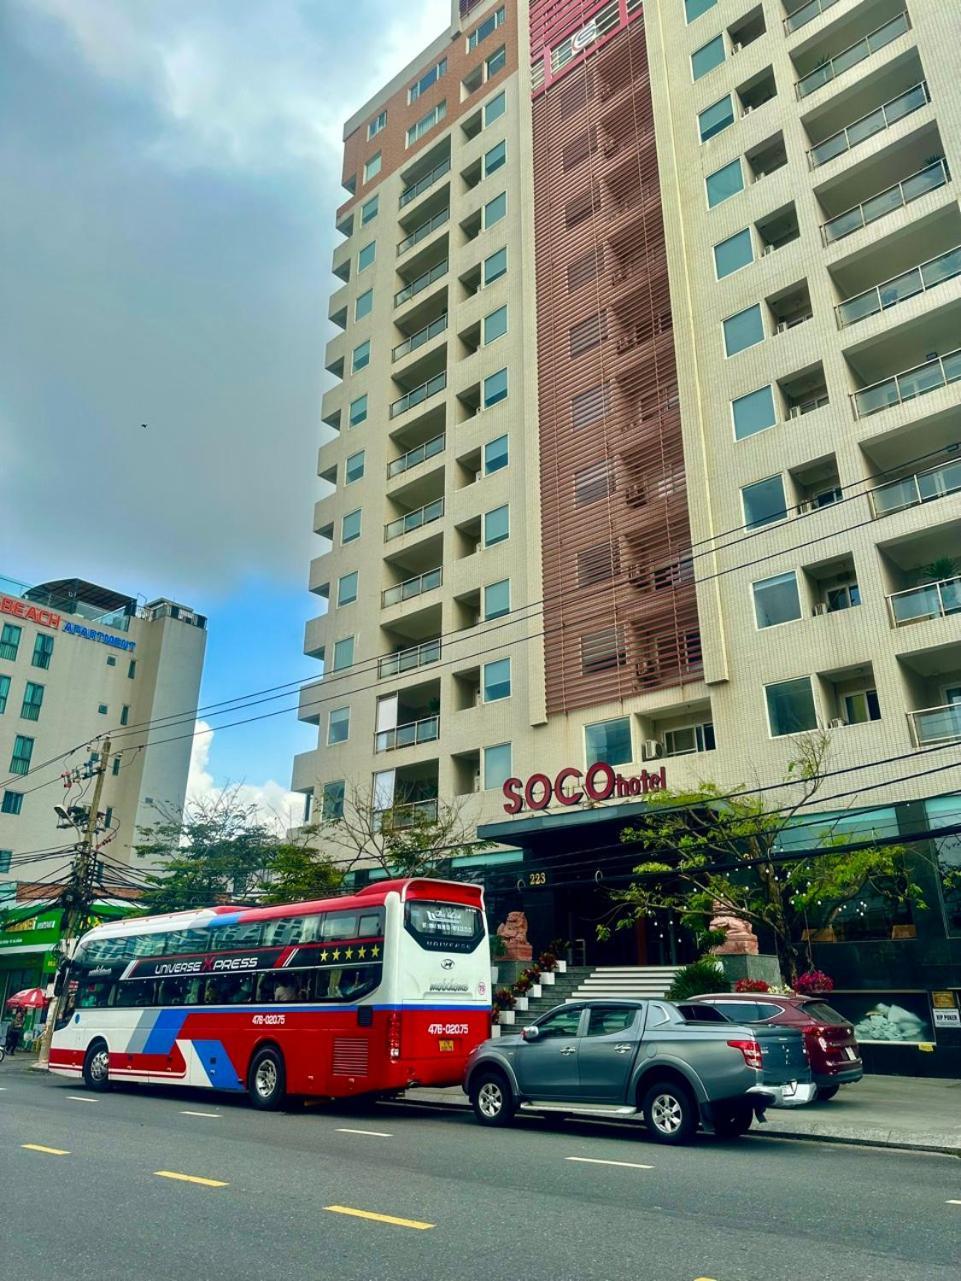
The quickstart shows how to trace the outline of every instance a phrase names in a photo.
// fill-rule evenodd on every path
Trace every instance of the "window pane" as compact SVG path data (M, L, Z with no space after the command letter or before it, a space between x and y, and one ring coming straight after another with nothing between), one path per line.
M373 290L367 290L358 296L355 303L355 320L359 320L370 313L372 308L373 294Z
M365 468L365 451L360 451L347 458L345 466L345 477L347 485L353 483L363 477Z
M753 247L750 229L744 229L714 247L715 266L718 279L725 277L753 262Z
M25 775L29 772L34 744L34 739L29 737L19 735L15 737L9 770L11 774Z
M686 16L686 21L690 23L714 6L718 0L684 0Z
M733 401L732 406L735 438L741 440L775 425L776 415L772 386L766 386Z
M368 365L370 358L370 341L368 340L354 348L352 359L352 368L353 372L357 372Z
M764 340L765 336L760 304L755 305L723 321L725 347L726 353L729 357Z
M809 677L805 677L765 687L765 691L770 729L773 737L816 729L817 722L813 694Z
M358 587L358 572L354 571L341 577L338 581L338 605L341 606L351 603L356 600Z
M484 587L484 621L507 615L510 611L510 579L504 579Z
M22 630L19 626L11 624L3 624L0 634L0 658L12 661L16 661Z
M507 466L509 459L508 435L502 435L484 446L484 469L485 475L489 475Z
M381 167L381 154L379 151L364 164L364 182L366 183L370 181L379 174Z
M703 111L698 116L700 136L702 142L718 134L731 125L734 120L734 112L731 97L728 95Z
M54 637L46 634L38 634L35 639L34 649L31 662L32 666L42 669L49 669L54 646Z
M782 477L778 475L746 487L741 490L746 526L750 528L758 527L785 517L787 515Z
M331 710L329 717L327 744L332 745L347 741L349 737L350 715L350 708Z
M334 650L333 667L334 671L342 670L353 665L354 649L354 636L335 641Z
M630 718L624 717L587 726L585 732L586 763L588 767L602 760L611 765L630 763L632 758Z
M0 675L0 714L5 713L11 682L11 678L5 675Z
M362 225L366 225L375 218L378 212L379 204L379 195L375 195L361 205L361 221Z
M360 536L361 530L361 510L359 509L345 515L342 524L342 542L345 543L355 540Z
M485 546L490 546L505 540L509 537L509 508L507 504L484 514L484 538Z
M511 775L512 765L512 751L510 742L484 748L484 772L483 783L485 790L500 788Z
M508 698L511 692L510 658L505 658L484 665L483 674L483 695L485 703Z
M484 107L484 125L487 126L504 114L506 107L506 94L502 91ZM505 53L503 49L495 56L500 58L498 70L504 65ZM489 75L493 75L494 71L490 70L490 59L489 61Z
M387 121L387 113L385 109L376 118L369 123L368 128L368 141L374 137L385 128Z
M323 790L322 817L327 820L334 820L342 817L344 808L345 781L336 781L325 784Z
M504 335L507 331L507 306L505 305L485 317L483 323L483 341L485 345Z
M375 261L376 246L375 242L372 242L361 248L358 255L358 270L361 271L370 266Z
M484 177L488 176L504 164L506 159L506 141L502 141L484 155Z
M757 627L761 629L796 620L802 616L796 574L792 571L755 582L752 586Z
M368 405L368 397L366 393L349 403L349 421L351 427L355 427L365 421L367 417Z
M483 275L484 285L488 285L505 273L507 269L507 251L506 247L497 251L484 260Z
M708 204L710 208L717 206L744 189L744 182L740 159L739 158L707 177L706 182L708 198Z
M506 192L502 192L487 203L484 207L484 228L488 228L504 217L506 213L507 203L507 196Z
M724 40L722 35L718 35L691 55L693 78L697 80L723 62L725 58Z
M485 407L489 407L506 398L508 394L508 376L505 368L485 378L483 386L483 403Z

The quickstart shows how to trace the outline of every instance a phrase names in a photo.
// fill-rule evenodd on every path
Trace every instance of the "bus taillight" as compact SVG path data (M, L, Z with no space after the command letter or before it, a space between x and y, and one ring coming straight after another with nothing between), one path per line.
M394 1010L389 1013L387 1032L387 1042L389 1057L394 1060L400 1057L401 1039L401 1021L399 1011Z

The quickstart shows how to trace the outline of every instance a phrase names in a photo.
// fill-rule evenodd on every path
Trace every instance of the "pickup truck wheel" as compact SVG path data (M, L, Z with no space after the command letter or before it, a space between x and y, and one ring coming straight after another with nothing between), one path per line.
M714 1131L717 1136L723 1138L736 1138L746 1133L751 1127L754 1117L754 1105L744 1099L728 1105L716 1105L714 1121Z
M825 1102L835 1097L840 1087L837 1085L819 1086L817 1089L816 1099L820 1102Z
M512 1122L516 1106L511 1089L505 1077L499 1072L482 1072L472 1079L470 1089L470 1099L475 1116L480 1124L493 1127L506 1126Z
M673 1081L663 1081L652 1085L645 1094L643 1105L643 1115L648 1129L655 1140L663 1144L678 1145L689 1141L697 1130L698 1119L696 1106L688 1088Z

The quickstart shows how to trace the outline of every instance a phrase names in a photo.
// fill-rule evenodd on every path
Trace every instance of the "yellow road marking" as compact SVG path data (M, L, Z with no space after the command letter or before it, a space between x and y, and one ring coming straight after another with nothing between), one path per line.
M62 1156L70 1154L69 1151L41 1145L27 1143L20 1146L24 1149L47 1154Z
M419 1230L426 1230L437 1226L427 1222L397 1217L338 1205L330 1205L323 1208L331 1212L404 1227Z
M699 1277L694 1279L694 1281L715 1281L715 1278L703 1277Z
M569 1156L564 1159L573 1162L610 1166L649 1170L655 1168L650 1165L627 1162L623 1161L599 1159L574 1156ZM705 1279L697 1279L697 1281L705 1281Z
M154 1172L156 1176L212 1187L225 1187L230 1185L225 1182L198 1176L193 1176L182 1173L163 1170Z

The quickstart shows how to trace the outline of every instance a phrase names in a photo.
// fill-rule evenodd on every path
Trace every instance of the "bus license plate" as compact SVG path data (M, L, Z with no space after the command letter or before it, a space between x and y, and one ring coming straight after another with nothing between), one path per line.
M454 1052L455 1048L455 1041L452 1039L440 1039L438 1043L440 1052Z

